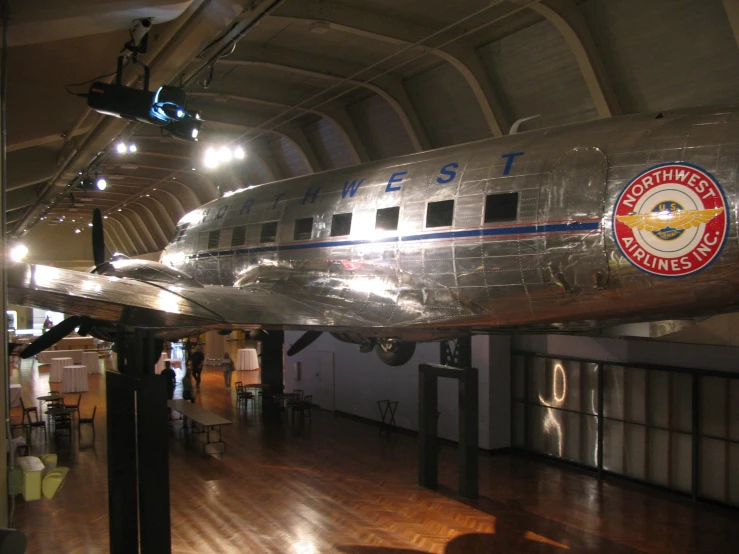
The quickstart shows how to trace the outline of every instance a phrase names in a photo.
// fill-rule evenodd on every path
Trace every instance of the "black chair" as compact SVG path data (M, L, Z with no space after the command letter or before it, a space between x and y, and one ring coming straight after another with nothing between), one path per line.
M43 428L44 434L44 439L47 440L47 431L46 422L42 420L39 420L38 412L36 408L24 408L21 399L21 406L24 410L24 419L27 412L28 416L28 423L23 422L26 432L26 441L29 446L31 442L31 432L35 429ZM35 421L30 417L32 412L35 416Z
M254 394L246 390L241 382L236 382L236 389L237 405L243 402L246 409L248 406L248 401L251 400L252 402L252 409L256 408L254 404L255 398Z
M304 390L300 389L294 389L291 394L295 395L295 398L287 401L285 406L287 413L295 409L296 405L303 400Z
M296 410L299 413L301 421L304 419L311 419L312 399L312 395L307 395L301 401L296 402L292 408L292 421L294 422Z
M72 415L69 413L58 413L56 414L52 414L54 425L54 436L57 440L65 435L69 440L71 445L72 437L72 429L73 425L72 420Z
M35 412L37 421L38 419L38 407L32 407L26 408L23 401L22 396L20 399L20 404L23 412L22 417L22 421L24 424L27 415L30 424L31 420L30 414Z
M82 425L89 425L92 427L93 437L95 436L94 420L96 412L96 405L93 410L91 418L83 418L79 417L78 422L78 436L81 436L81 429Z
M78 419L80 415L80 406L82 394L81 393L78 395L78 399L76 404L64 404L64 407L70 410L72 410L72 414L73 416L76 412Z

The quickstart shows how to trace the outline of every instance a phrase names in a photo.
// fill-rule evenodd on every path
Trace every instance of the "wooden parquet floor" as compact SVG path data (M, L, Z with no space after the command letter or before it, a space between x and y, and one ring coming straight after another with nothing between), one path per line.
M322 553L379 554L428 552L449 554L534 552L662 553L735 552L739 539L739 512L691 502L685 498L613 479L600 482L591 474L514 455L480 455L480 498L471 502L457 497L456 446L444 443L440 451L440 489L434 492L417 486L417 439L411 434L394 434L389 440L378 437L376 426L316 410L311 424L300 427L285 420L263 419L254 413L238 414L232 392L223 389L221 371L206 367L197 403L235 422L223 431L228 450L221 460L205 457L183 446L175 436L162 438L170 442L172 551L178 554L264 553L315 554ZM82 396L82 415L87 418L97 404L95 441L88 429L83 429L82 442L59 447L60 464L71 467L66 483L54 499L26 502L18 495L13 524L29 537L28 553L89 554L108 553L107 478L103 374L90 376L90 391ZM12 373L11 382L22 382L24 399L29 403L48 391L48 368L26 362ZM45 445L42 434L35 434L32 453L55 449L54 440Z

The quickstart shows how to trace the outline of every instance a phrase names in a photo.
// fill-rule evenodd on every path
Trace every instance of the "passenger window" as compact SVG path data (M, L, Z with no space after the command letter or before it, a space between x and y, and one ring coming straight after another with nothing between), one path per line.
M397 230L399 218L399 207L392 207L390 208L378 209L376 216L376 230Z
M311 238L312 232L313 222L313 218L311 217L309 218L305 218L299 219L295 221L294 233L293 240L307 240Z
M263 223L261 227L260 238L260 243L267 243L276 242L276 237L278 222L274 220L274 222Z
M486 197L484 222L488 223L510 221L514 221L517 219L518 197L518 192L511 193L491 194Z
M246 228L242 226L233 228L231 242L231 247L241 246L244 244L246 235Z
M453 200L444 200L446 201L432 202L428 203L426 218L426 228L451 226L453 222L454 202Z
M220 236L220 230L216 231L211 231L208 236L208 240L207 247L209 250L217 248L219 244Z
M352 213L346 213L342 214L337 214L333 215L330 236L334 237L337 236L345 236L350 234L352 217Z

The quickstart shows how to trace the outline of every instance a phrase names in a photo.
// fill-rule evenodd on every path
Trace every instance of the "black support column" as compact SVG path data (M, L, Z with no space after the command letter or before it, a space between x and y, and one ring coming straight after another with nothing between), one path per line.
M106 371L108 466L110 549L111 554L138 554L140 549L141 554L169 554L171 549L168 448L169 440L166 385L164 379L154 373L154 364L159 355L153 333L137 329L132 332L120 329L117 337L118 371Z
M444 377L459 380L459 440L460 454L459 493L461 497L474 498L478 496L478 449L479 445L478 432L478 372L476 368L465 368L461 369L447 366L424 364L419 364L419 485L429 488L436 488L438 484L438 425L437 421L438 377Z

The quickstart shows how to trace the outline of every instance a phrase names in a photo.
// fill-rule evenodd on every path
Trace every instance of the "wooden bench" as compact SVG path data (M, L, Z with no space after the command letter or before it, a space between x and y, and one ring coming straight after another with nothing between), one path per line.
M168 405L171 409L180 413L184 417L182 429L184 433L188 432L187 424L188 420L193 422L200 426L200 430L190 430L190 434L192 434L204 436L205 440L203 447L205 454L217 454L225 452L225 444L222 440L221 431L221 426L231 424L232 422L212 412L183 399L168 400ZM211 441L211 432L217 432L217 440Z

